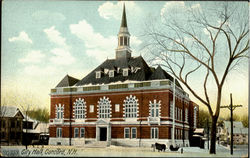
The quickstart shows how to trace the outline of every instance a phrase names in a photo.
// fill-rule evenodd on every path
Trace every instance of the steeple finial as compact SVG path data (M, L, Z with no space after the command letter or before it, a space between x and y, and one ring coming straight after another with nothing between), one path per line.
M122 18L121 27L127 27L126 13L125 6L125 2L123 5L123 13Z

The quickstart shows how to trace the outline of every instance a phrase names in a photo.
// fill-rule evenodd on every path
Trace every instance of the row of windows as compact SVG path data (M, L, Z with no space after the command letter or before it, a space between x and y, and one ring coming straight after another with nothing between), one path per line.
M134 139L137 138L137 128L135 127L131 127L133 128L124 128L124 138L130 139ZM74 128L74 138L84 138L85 136L85 128L78 128ZM159 134L158 133L158 128L154 127L152 127L151 130L151 138L154 139L158 139ZM62 137L62 128L57 128L56 135L56 137ZM79 129L80 129L80 133L79 134Z
M129 139L136 139L137 137L137 128L135 127L130 127L132 128L127 127L125 128L124 129L124 138ZM85 128L74 128L74 138L84 138L85 136ZM159 137L159 129L156 127L152 127L150 131L151 131L150 133L151 139L158 139ZM175 129L175 139L182 139L183 131L180 129ZM62 137L62 128L57 128L56 137ZM185 131L185 139L188 139L188 131Z
M135 118L137 117L138 107L138 98L137 100L135 96L129 95L131 96L127 97L126 98L124 101L124 108L125 106L124 112L124 116L127 118ZM104 97L99 100L101 101L98 101L98 108L97 110L99 119L100 118L110 118L111 110L111 102L109 99L104 96ZM74 118L77 119L83 119L85 118L86 110L86 101L85 103L84 99L78 98L74 103ZM160 102L162 101L157 102L155 99L152 103L150 100L149 107L150 107L149 112L151 117L159 117L160 115ZM63 119L63 114L64 106L60 104L56 105L56 113L57 119ZM119 112L120 110L120 106L119 104L115 104L115 112ZM94 112L94 105L90 105L90 112Z
M102 71L96 71L96 76L97 80L99 77L100 79L102 75ZM115 74L114 70L109 70L108 75L109 73L109 77L114 77L115 75ZM123 76L128 76L128 68L123 69L123 73L122 71Z
M181 108L175 107L175 119L182 121L183 119L183 112ZM173 118L173 105L171 101L170 106L170 118ZM185 108L185 115L184 113L185 118L185 122L188 122L188 110L189 109Z

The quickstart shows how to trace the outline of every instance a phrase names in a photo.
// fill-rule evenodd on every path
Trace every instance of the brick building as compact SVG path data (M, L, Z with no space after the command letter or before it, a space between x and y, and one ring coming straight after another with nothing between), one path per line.
M50 135L49 145L83 145L94 142L104 141L108 144L134 146L148 146L155 142L167 144L171 144L172 117L173 115L173 78L159 66L157 68L149 67L142 57L132 57L130 47L130 36L127 25L125 8L124 6L120 30L118 36L118 45L115 59L108 59L105 61L81 80L79 80L67 75L61 80L55 88L51 89ZM177 144L182 144L184 139L185 145L189 145L189 137L196 126L198 118L198 106L190 100L188 95L182 88L180 84L176 80L175 115L175 139Z

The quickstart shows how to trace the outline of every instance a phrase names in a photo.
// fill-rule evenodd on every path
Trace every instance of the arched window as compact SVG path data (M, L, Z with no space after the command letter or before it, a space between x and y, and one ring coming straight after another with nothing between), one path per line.
M59 104L57 105L56 106L56 118L59 119L63 119L64 115L63 117L64 113L64 105Z
M136 97L131 95L128 97L127 96L125 101L124 99L125 114L125 117L128 118L136 118L137 116L137 106L139 105L138 103L138 99L136 99Z
M74 118L77 119L84 119L85 117L86 105L86 101L85 103L84 99L78 98L80 99L75 99L77 100L73 103L74 105L74 111L73 109L74 113Z
M159 117L160 115L160 109L161 101L157 102L155 99L152 103L150 100L149 105L150 111L149 112L151 117Z
M98 101L98 108L99 118L110 118L111 108L111 101L109 99L108 97L107 99L104 95L104 97L99 100L101 101Z

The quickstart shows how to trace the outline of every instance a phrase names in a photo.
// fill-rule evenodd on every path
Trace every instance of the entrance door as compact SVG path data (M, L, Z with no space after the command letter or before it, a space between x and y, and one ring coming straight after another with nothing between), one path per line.
M101 129L100 127L100 141L106 141L107 139L107 128L106 127L102 127Z

